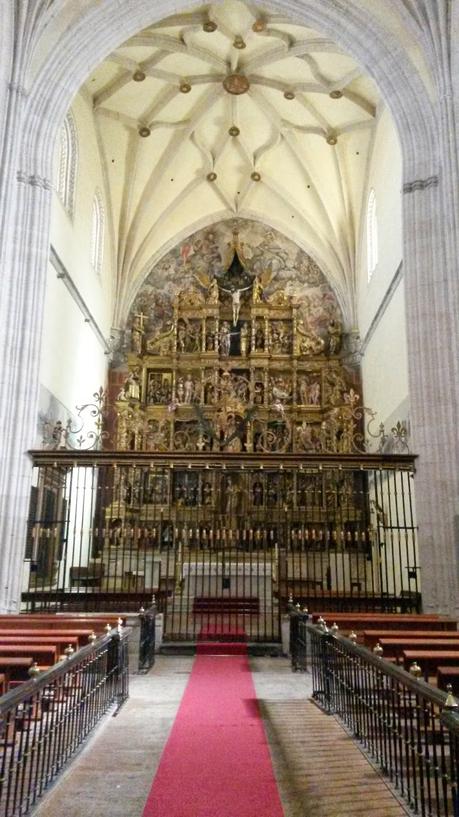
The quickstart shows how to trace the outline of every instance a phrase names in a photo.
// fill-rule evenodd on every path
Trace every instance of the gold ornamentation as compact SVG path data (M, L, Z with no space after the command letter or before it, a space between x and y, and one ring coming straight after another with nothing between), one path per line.
M246 93L250 87L250 83L248 79L244 74L234 73L227 76L223 81L223 86L228 93L235 95L240 95Z
M267 24L265 20L261 18L259 18L253 23L252 28L252 30L256 33L260 33L266 30L267 26Z

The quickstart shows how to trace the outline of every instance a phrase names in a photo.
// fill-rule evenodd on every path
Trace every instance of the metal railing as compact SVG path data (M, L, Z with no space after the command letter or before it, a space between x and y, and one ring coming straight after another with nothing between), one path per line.
M115 715L128 696L128 630L112 630L111 632L79 650L75 654L0 697L0 817L19 817L26 814L62 770L68 761L109 708L115 704Z
M459 777L459 718L454 700L449 696L345 637L327 632L320 626L305 624L310 638L313 685L313 696L327 712L337 715L387 776L414 813L427 817L459 817L458 783Z
M289 649L291 660L292 671L308 671L308 644L309 638L306 625L310 619L309 614L305 611L297 610L290 610L290 628Z
M139 646L138 672L147 672L153 666L155 661L156 631L156 606L152 605L149 609L145 610L142 607L139 616L140 627Z

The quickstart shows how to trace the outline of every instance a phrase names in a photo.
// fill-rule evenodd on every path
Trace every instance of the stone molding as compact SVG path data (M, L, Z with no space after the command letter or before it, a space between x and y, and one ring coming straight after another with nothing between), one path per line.
M437 187L439 184L439 179L438 175L433 175L425 179L418 179L411 182L408 182L403 185L403 193L407 194L421 190L425 190L431 187Z
M46 178L37 174L30 174L26 172L22 171L17 171L16 177L18 182L49 191L52 190L52 185L49 179Z
M18 83L10 82L8 85L8 89L12 94L14 93L21 97L25 98L28 96L28 92L26 88L22 85Z

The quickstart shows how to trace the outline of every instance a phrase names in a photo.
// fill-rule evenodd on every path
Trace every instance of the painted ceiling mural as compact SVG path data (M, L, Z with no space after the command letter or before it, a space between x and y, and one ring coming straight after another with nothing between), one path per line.
M144 315L146 334L163 332L171 325L173 318L173 305L182 290L194 291L197 298L205 296L214 279L220 284L231 264L236 249L248 281L258 279L262 288L262 298L267 300L279 291L299 304L303 324L321 337L325 337L331 324L342 327L342 315L335 294L315 261L293 242L274 229L253 220L229 219L196 232L168 252L152 269L138 293L131 308L127 323L128 335L135 315Z

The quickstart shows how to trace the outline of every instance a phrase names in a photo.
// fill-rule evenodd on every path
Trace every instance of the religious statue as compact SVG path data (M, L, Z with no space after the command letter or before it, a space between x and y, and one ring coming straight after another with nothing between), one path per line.
M263 289L262 285L258 276L256 276L253 284L252 297L252 303L259 303L262 301Z
M202 499L203 505L210 505L212 501L212 491L211 482L207 481L203 483L202 492Z
M208 290L208 294L207 301L210 303L214 304L218 303L219 299L219 288L218 283L216 278L213 278Z
M66 449L68 446L68 440L69 422L65 428L63 424L59 419L55 424L52 431L52 447L55 449Z
M184 384L183 377L179 377L178 379L176 392L177 398L179 404L183 404L184 403L185 393L185 388Z
M299 378L298 387L300 402L303 405L307 405L309 402L309 385L307 377L305 376Z
M265 345L265 339L263 327L262 325L258 324L256 328L255 335L255 349L258 351L264 351Z
M237 325L239 319L240 305L241 293L251 288L251 284L248 286L243 288L235 289L237 288L228 289L221 287L219 288L224 292L231 294L232 304L233 326Z
M328 325L328 350L330 355L334 355L338 353L341 346L341 339L342 329L340 321L333 319L331 319Z
M263 503L263 485L258 479L253 486L253 506L261 506Z
M179 323L177 330L177 347L178 351L182 353L186 351L186 344L187 334L186 327L183 323Z
M140 384L138 372L137 370L133 370L129 375L125 382L124 390L128 400L140 401Z
M299 330L301 336L299 339L299 350L300 354L307 356L317 355L324 351L325 341L318 335L311 330L303 331Z
M194 393L194 382L189 372L185 379L184 390L184 404L190 404L192 401Z
M248 332L247 325L248 324L244 323L241 328L240 333L240 352L241 356L246 357L248 350Z
M230 352L231 336L230 326L227 320L222 322L219 333L220 351L221 355L225 357L229 356Z
M320 405L320 390L321 392L320 382L314 380L309 386L309 403L312 405Z
M143 322L146 316L142 312L134 317L131 330L131 348L134 353L138 355L142 355L142 339L144 332Z

